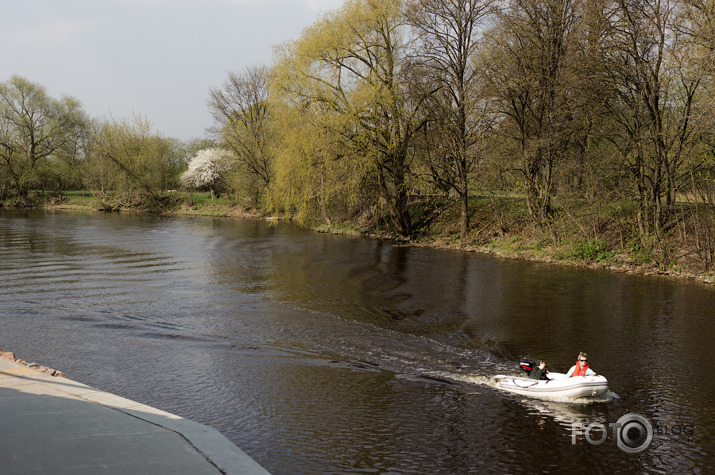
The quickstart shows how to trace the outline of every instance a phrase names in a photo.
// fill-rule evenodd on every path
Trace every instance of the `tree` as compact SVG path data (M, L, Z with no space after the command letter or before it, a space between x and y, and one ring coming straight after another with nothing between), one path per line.
M276 178L271 190L270 204L275 211L282 212L288 211L304 223L321 222L328 226L335 220L343 222L358 216L370 219L370 209L379 193L368 161L345 157L351 152L345 148L337 127L326 127L326 115L313 108L294 107L289 104L280 104L277 116L280 133L275 165Z
M450 184L459 195L461 207L461 235L464 239L469 227L469 177L478 156L475 149L491 121L488 113L478 95L478 83L480 79L480 69L474 64L479 46L480 25L488 14L492 0L415 0L411 5L410 12L411 22L421 38L419 50L439 89L439 105L436 121L443 126L439 128L444 138L444 149L437 154L437 159L444 162L444 167L450 170L455 179Z
M550 214L554 180L554 165L568 147L573 129L568 79L569 67L568 61L578 17L574 0L511 0L505 9L499 12L495 28L490 33L491 50L489 77L503 116L508 120L502 123L503 131L511 136L519 162L518 169L523 177L529 214L535 222L544 223Z
M608 35L608 22L603 13L605 0L593 0L579 4L579 21L572 40L573 57L569 61L569 78L567 92L571 98L569 102L572 123L571 130L572 143L568 153L555 175L560 192L571 192L579 197L588 199L589 203L595 204L606 197L611 197L617 192L621 197L620 182L623 173L609 138L615 124L604 106L608 96L614 94L607 86L601 61L604 45L604 37Z
M190 160L187 171L181 177L181 181L184 186L192 189L203 190L207 189L211 191L212 197L224 188L223 180L227 171L231 166L234 158L229 152L216 148L202 149Z
M408 205L408 182L411 159L409 152L414 133L425 124L424 105L426 98L412 80L420 76L414 73L415 63L410 62L408 56L406 23L402 2L398 0L347 0L340 10L326 16L305 31L298 40L285 46L280 52L275 71L277 84L285 95L295 106L315 110L315 117L323 118L323 125L341 137L345 152L341 158L370 163L382 204L387 208L392 226L400 235L409 236L413 231Z
M31 187L44 185L39 174L40 168L47 165L51 158L61 160L73 156L86 128L87 120L78 101L70 97L64 97L58 100L49 97L43 87L18 76L14 76L6 83L0 83L0 166L5 175L9 187L25 198Z
M131 206L144 199L149 199L151 205L164 207L163 191L177 187L180 172L184 165L183 157L173 141L154 133L151 124L145 119L136 116L133 121L105 121L97 126L92 143L91 158L87 168L87 182L93 184L106 201L114 201L123 206Z
M242 166L243 172L251 176L260 183L264 193L273 181L274 139L269 88L269 73L267 68L260 66L248 67L243 74L230 73L228 79L222 89L211 89L209 105L224 142L233 152Z
M605 104L619 125L614 140L633 179L637 191L639 206L637 218L640 235L660 239L674 217L676 194L683 177L683 167L696 138L694 117L698 102L698 96L707 68L693 61L697 56L696 51L683 32L688 21L678 14L678 3L673 0L653 2L634 2L619 0L608 5L604 11L609 23L609 34L606 38L603 59L608 85L614 93Z
M687 34L693 38L696 43L704 50L701 59L701 66L706 68L711 74L715 68L715 1L711 0L682 0L681 5L684 22L679 27L680 31Z

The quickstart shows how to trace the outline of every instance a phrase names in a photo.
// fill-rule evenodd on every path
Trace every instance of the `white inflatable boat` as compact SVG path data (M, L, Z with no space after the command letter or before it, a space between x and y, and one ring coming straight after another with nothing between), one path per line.
M606 378L600 375L569 377L562 373L549 372L547 380L536 380L525 377L499 375L493 378L497 381L497 388L521 395L542 398L578 398L603 396L608 390L608 383Z

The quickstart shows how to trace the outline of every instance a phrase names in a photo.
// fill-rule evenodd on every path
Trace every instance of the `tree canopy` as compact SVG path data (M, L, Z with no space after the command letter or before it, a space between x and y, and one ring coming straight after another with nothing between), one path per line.
M52 171L49 162L56 161L71 160L79 153L80 143L84 136L88 121L77 100L70 97L55 99L48 96L44 87L14 75L7 83L0 83L0 182L0 197L13 189L24 197L31 188L39 186L43 181L51 180Z
M524 205L524 221L555 242L568 221L590 240L604 232L604 215L623 221L617 232L622 246L653 247L677 231L681 239L693 239L704 262L715 262L715 0L665 0L656 2L561 0L346 0L340 8L320 17L296 39L276 46L273 64L230 73L222 86L210 90L209 107L215 119L215 135L204 143L182 144L154 133L148 121L88 120L75 98L51 99L42 87L17 76L0 85L0 199L26 195L33 189L85 186L114 201L161 200L164 191L178 187L189 158L195 156L184 183L186 187L226 191L233 200L274 213L290 215L306 224L346 222L360 227L383 230L410 239L440 214L440 203L454 202L460 211L454 219L461 239L490 239L482 230L508 231L496 198ZM472 220L479 197L489 199L494 212L482 222ZM217 174L199 174L201 149L212 149L217 162L202 162Z

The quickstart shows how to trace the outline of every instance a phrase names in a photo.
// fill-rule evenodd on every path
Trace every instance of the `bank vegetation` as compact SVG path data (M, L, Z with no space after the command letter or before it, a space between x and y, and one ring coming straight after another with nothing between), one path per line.
M715 264L715 0L665 0L653 2L598 0L346 0L341 8L324 15L293 41L276 46L273 64L230 73L224 83L209 92L209 106L217 125L213 138L185 143L156 134L143 117L127 121L88 119L74 98L51 99L42 87L17 76L0 85L0 200L7 205L32 205L47 199L59 202L78 198L66 190L90 190L97 208L108 210L141 208L159 211L194 210L199 195L209 208L217 206L289 218L328 231L380 234L406 241L479 249L534 258L693 275L710 280Z

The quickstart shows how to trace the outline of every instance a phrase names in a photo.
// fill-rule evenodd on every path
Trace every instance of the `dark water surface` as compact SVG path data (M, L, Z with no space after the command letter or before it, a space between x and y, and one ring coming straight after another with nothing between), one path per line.
M380 241L318 234L283 224L227 219L0 211L0 348L64 371L73 379L214 426L269 470L277 474L348 472L452 473L549 473L706 473L715 466L715 358L715 288L701 284L495 259L470 253L397 246ZM593 368L610 379L610 401L585 404L530 400L495 390L492 375L513 372L521 355L547 360L553 369L566 371L580 350L588 351ZM637 455L620 451L611 435L602 445L590 445L582 436L572 439L573 422L610 424L629 412L642 414L661 430L649 448Z

